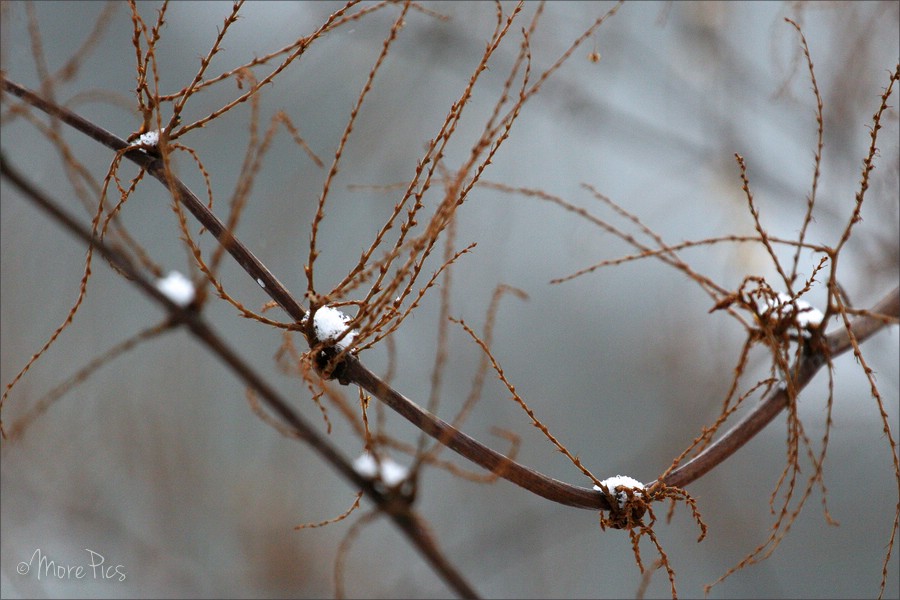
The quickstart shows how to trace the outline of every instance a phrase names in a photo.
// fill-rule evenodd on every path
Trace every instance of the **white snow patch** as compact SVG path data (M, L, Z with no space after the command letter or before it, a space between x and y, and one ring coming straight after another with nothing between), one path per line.
M795 300L797 311L795 318L797 325L802 328L806 328L810 326L819 326L824 319L824 314L809 303L803 300ZM767 306L772 307L779 316L785 316L793 312L792 298L788 294L778 293L777 300L766 299Z
M330 342L336 340L347 328L347 323L352 319L335 308L325 306L318 309L315 314L314 321L315 334L318 339L323 342ZM341 350L349 347L355 337L356 331L350 331L334 345Z
M170 300L177 305L183 307L188 306L195 298L196 291L192 282L178 271L170 271L166 277L158 279L155 284L157 289Z
M136 143L138 145L150 147L154 147L158 145L160 136L160 130L153 130L143 134L139 137ZM161 131L165 131L164 127Z
M376 477L389 487L394 487L402 482L407 478L409 473L407 468L387 457L380 457L380 471L379 464L371 453L365 452L354 460L353 467L356 472L365 477L374 478Z
M628 488L634 490L644 490L644 484L630 477L618 475L606 479L600 482L607 487L610 493L614 495L619 504L619 508L624 508L627 498L626 492L618 489L619 487ZM593 489L599 491L603 491L600 486L594 484ZM634 496L641 496L641 492L635 491Z

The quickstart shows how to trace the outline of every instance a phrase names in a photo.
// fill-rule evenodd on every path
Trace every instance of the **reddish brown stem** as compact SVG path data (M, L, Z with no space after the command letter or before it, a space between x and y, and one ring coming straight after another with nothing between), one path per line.
M354 356L348 355L340 369L341 381L358 385L386 404L418 428L474 463L540 496L565 505L594 510L609 510L605 495L592 489L571 485L549 477L518 463L482 444L425 410L395 390L369 370ZM264 290L296 321L302 320L306 312L281 283L222 223L179 179L165 172L163 161L140 150L130 150L124 155L149 171L210 231L254 280L262 282ZM695 458L668 474L663 481L668 485L682 487L697 479L729 457L773 420L787 405L787 388L781 387L770 394L745 418ZM114 150L121 151L127 147L126 142L73 113L4 78L3 89L24 99L34 106L51 114ZM798 391L807 384L826 361L825 355L820 352L806 355L797 367L793 387ZM885 321L871 316L859 316L850 323L857 344L885 326ZM900 288L896 288L869 312L900 318ZM826 337L828 352L833 357L852 347L848 331L841 329Z
M719 439L690 461L669 473L662 481L669 486L683 487L699 478L729 457L770 423L788 405L789 399L786 385L782 385L763 399L760 404ZM806 385L826 362L826 356L820 352L805 355L796 371L794 386L798 391ZM850 323L857 345L885 326L884 320L871 316L859 316ZM900 318L900 288L895 288L871 309L870 313ZM847 329L841 328L826 337L828 351L833 358L853 347Z

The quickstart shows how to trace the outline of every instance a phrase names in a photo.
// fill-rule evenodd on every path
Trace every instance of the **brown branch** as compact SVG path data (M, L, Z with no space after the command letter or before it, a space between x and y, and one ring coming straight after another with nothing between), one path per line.
M203 203L194 193L177 178L164 172L163 161L137 148L125 151L129 144L120 138L69 110L45 100L34 92L3 77L3 90L18 96L33 106L55 117L111 149L125 152L125 157L145 169L163 184L226 249L238 263L263 289L278 304L297 322L306 316L306 311L293 297L284 286L253 253L249 251Z
M418 428L469 460L509 481L549 500L573 507L597 510L609 510L610 506L603 494L595 490L572 485L547 476L518 463L482 444L424 409L392 388L354 357L349 356L342 374L350 381L358 385L383 402Z
M418 428L474 463L540 496L565 505L594 510L609 510L609 504L602 492L561 482L518 463L482 444L420 407L397 391L368 369L354 355L347 355L339 371L341 381L358 385L379 399ZM306 314L305 310L267 269L179 179L164 172L163 161L138 150L128 150L124 156L145 168L165 185L226 248L239 263L289 315L299 322ZM662 482L669 486L682 487L697 479L722 462L771 422L789 402L787 388L782 386L767 396L758 407L721 438L692 460L665 476ZM128 145L117 137L63 108L44 100L34 93L4 78L3 89L20 97L115 150L123 150ZM790 384L796 392L806 385L826 361L826 355L822 351L804 355ZM857 344L885 326L884 319L863 315L849 322ZM841 329L826 337L827 350L833 358L852 346L847 329ZM872 309L872 313L900 317L900 287Z
M661 481L669 486L683 487L699 478L725 460L762 430L790 403L787 386L783 385L769 393L754 410L695 458L666 475ZM818 371L827 361L827 356L834 357L852 348L851 334L857 345L887 325L884 320L874 316L860 316L850 322L850 327L839 329L825 337L826 350L804 355L800 361L793 382L794 389L798 391L807 385ZM870 313L900 317L900 287L893 290L871 309Z
M0 155L0 172L32 201L70 232L90 245L144 293L163 306L172 322L182 324L214 354L218 357L248 386L257 392L268 407L286 423L297 437L307 442L321 457L354 486L364 492L385 514L389 515L441 577L462 598L477 598L478 594L447 560L438 548L421 519L409 505L404 505L405 510L397 510L397 499L379 490L373 481L357 473L353 467L325 437L303 419L279 393L273 388L222 339L192 307L180 307L157 289L131 261L127 256L108 246L88 229L69 216L49 198L37 189Z
M355 383L375 396L426 433L440 441L447 440L447 446L479 465L541 496L563 504L583 508L608 510L609 506L603 494L592 489L570 485L544 475L517 463L457 430L447 423L426 411L391 387L366 368L355 356L347 355L340 373L342 379ZM125 152L125 157L143 167L167 187L198 220L224 246L251 277L264 283L263 288L292 318L299 322L305 317L306 311L263 264L236 238L193 192L171 173L167 176L163 171L163 161L137 149ZM128 144L112 134L66 109L44 100L35 93L4 78L3 89L13 93L114 150L123 151Z

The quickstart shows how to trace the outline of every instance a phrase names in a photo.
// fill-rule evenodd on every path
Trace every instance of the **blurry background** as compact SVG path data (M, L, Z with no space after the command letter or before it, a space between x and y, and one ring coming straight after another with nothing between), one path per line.
M626 4L590 38L528 104L484 177L510 185L543 189L623 225L580 186L586 182L634 213L670 243L725 234L754 234L733 153L742 153L763 221L773 235L796 237L811 184L816 140L815 101L796 31L783 18L799 20L808 41L825 107L825 145L816 212L808 240L834 245L852 211L872 117L898 56L898 3L638 3ZM292 526L334 517L351 505L355 492L303 445L282 437L252 414L235 377L184 333L175 331L113 361L54 405L15 443L2 443L2 597L330 597L335 553L352 520L298 533ZM458 245L479 244L454 267L451 313L481 330L493 288L502 282L526 290L531 300L503 299L492 350L521 395L562 442L600 477L621 474L652 481L718 413L745 334L684 274L648 260L603 270L556 286L549 280L630 251L623 243L557 206L477 187L459 213ZM328 290L356 260L396 201L396 194L351 188L405 181L471 75L497 20L492 2L428 2L446 21L412 10L348 141L320 234L319 286ZM503 481L485 487L430 469L422 476L418 505L449 558L484 597L633 597L641 579L624 532L600 532L596 514L554 505ZM826 525L817 491L773 556L714 587L709 597L875 597L897 500L890 450L868 384L851 355L836 360L834 420L825 467L828 508L840 527ZM655 528L677 574L679 595L693 597L766 539L773 519L767 502L786 460L784 416L724 464L689 487L711 531L702 544L687 508ZM85 250L2 181L2 383L8 383L66 316L82 278ZM399 8L391 7L325 36L263 93L261 120L285 110L314 151L329 165L353 104ZM311 217L326 174L281 134L263 167L237 234L292 291L303 294ZM87 297L74 322L14 390L2 413L8 427L44 394L95 356L163 317L158 309L96 259ZM898 112L891 108L881 124L880 153L859 223L841 261L839 277L856 306L868 307L898 283ZM139 127L133 100L135 58L128 7L122 4L73 81L57 88L57 98L122 138ZM445 597L450 593L387 520L365 528L346 558L346 593L352 597ZM211 69L215 74L276 50L315 30L340 3L262 3L245 4ZM176 92L191 80L232 6L228 2L171 3L158 52L163 92ZM588 483L534 428L494 376L464 431L500 450L507 444L489 432L498 425L521 435L520 462L571 483ZM214 301L205 312L217 328L313 422L322 422L303 385L277 373L273 359L281 336ZM212 178L220 214L224 214L248 137L249 105L180 140L197 150ZM161 186L148 180L123 209L130 230L165 268L187 272L187 258ZM396 388L423 405L428 397L438 323L437 293L396 333ZM1 148L11 163L80 214L54 148L21 119L3 123ZM34 9L50 71L58 70L91 33L103 3L35 2ZM535 5L531 2L478 87L446 160L451 169L465 160L497 98ZM611 2L550 2L532 39L533 73L548 68ZM778 279L762 247L719 245L682 253L693 268L732 289L748 274ZM2 67L9 78L32 88L39 85L25 3L2 3ZM85 564L88 547L127 572L126 582L40 578L15 572L37 549L62 564ZM453 327L440 415L450 419L467 394L481 354L470 338ZM898 329L893 326L862 346L894 425L898 411ZM825 372L801 396L805 431L818 446L824 433ZM229 262L221 278L231 293L253 309L267 299L255 283ZM112 161L108 151L70 129L61 133L99 178ZM203 116L239 93L229 82L195 96L186 110L187 120ZM362 448L343 424L330 436L349 458ZM387 367L384 345L361 356L376 372ZM666 598L670 589L664 573L656 573L646 595ZM185 156L179 164L187 183L201 193L202 180ZM413 427L389 414L391 433L415 441ZM898 597L897 547L884 597ZM747 383L764 375L765 357L757 353ZM152 24L159 3L140 3L140 12ZM802 256L802 279L820 257ZM826 294L818 284L806 298L821 302Z

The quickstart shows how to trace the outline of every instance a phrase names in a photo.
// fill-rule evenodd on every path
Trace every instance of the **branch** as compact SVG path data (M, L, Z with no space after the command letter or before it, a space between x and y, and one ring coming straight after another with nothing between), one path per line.
M547 476L519 463L488 447L422 408L395 390L366 367L356 357L348 356L342 375L380 400L419 429L464 457L493 473L542 497L564 505L593 510L609 510L610 506L605 496L596 490L572 485Z
M67 109L44 99L34 92L3 77L3 90L21 98L30 104L76 129L109 148L118 152L124 152L124 156L147 171L167 188L219 242L268 295L274 300L298 323L306 316L306 311L293 297L284 286L253 253L249 251L179 178L165 171L164 161L137 148L126 150L130 145L124 140Z
M602 493L592 489L570 485L544 475L517 463L468 436L425 410L392 388L370 371L354 356L346 355L340 379L355 383L382 401L423 431L443 442L462 456L500 476L541 496L563 504L580 508L609 510L610 506ZM238 240L192 191L170 172L166 173L164 160L152 156L139 149L125 150L128 146L125 141L65 108L48 101L24 87L4 78L3 89L16 95L115 151L124 152L124 156L149 172L167 188L227 250L252 278L298 323L306 316L306 311L259 259Z
M367 368L354 355L347 355L340 369L340 382L356 384L383 402L418 428L464 457L503 478L549 500L573 507L595 510L611 510L604 494L596 490L568 484L542 474L516 462L484 445L422 408L395 390ZM292 318L299 322L306 314L305 310L270 272L177 177L165 171L164 161L136 149L125 152L125 156L150 172L213 234L235 259ZM764 399L758 407L722 437L693 459L665 476L662 482L670 486L682 487L697 479L726 459L773 420L788 404L787 388L782 386ZM69 111L4 78L3 89L22 98L116 151L122 151L128 146L124 141ZM804 388L827 360L824 351L835 357L852 347L851 336L845 328L826 336L827 350L805 355L799 363L793 387L796 392ZM887 324L873 316L860 316L849 323L858 344ZM895 289L871 311L900 318L900 289Z
M158 290L126 256L93 235L89 230L67 214L10 165L0 152L0 173L15 185L18 189L71 233L93 247L131 282L165 309L173 322L185 325L195 337L217 356L248 386L256 391L268 407L278 415L298 438L307 442L321 457L354 486L362 491L386 514L390 516L439 575L461 598L477 598L478 594L438 549L424 524L408 503L398 506L398 499L379 490L372 480L359 474L328 440L296 413L289 403L228 345L202 318L195 309L179 306Z
M669 473L661 481L669 486L683 487L699 478L729 457L770 423L789 403L789 396L786 384L774 389L761 403L719 439L690 461ZM854 341L858 345L888 324L878 314L900 319L900 286L889 293L869 311L870 315L860 316L851 321L849 328L842 328L826 336L823 351L805 354L797 367L793 387L797 393L807 385L818 371L827 361L828 356L835 357L852 348Z

